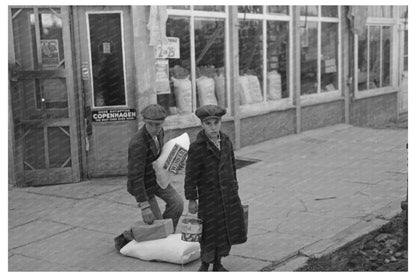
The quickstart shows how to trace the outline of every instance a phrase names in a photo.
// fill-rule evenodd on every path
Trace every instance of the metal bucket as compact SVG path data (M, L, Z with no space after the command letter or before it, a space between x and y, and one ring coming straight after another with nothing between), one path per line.
M202 234L202 222L204 222L200 219L196 218L185 217L182 221L181 228L182 235L181 236L181 240L189 242L198 242L201 240Z

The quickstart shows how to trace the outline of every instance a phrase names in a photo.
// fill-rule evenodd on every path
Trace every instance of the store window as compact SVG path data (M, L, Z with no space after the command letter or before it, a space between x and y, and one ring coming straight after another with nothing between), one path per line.
M300 10L301 16L300 46L301 48L301 95L310 95L331 92L339 92L339 35L339 7L335 6L302 6Z
M263 105L271 102L289 98L289 57L289 6L238 6L239 30L239 81L240 105L245 107L259 104Z
M166 26L166 33L167 37L178 38L180 55L176 58L170 58L166 60L169 79L169 87L165 92L156 94L158 103L166 108L170 116L191 114L197 107L208 104L216 104L227 107L228 103L226 59L226 23L227 15L225 6L168 6L168 18Z
M403 69L404 71L408 71L408 6L398 6L399 11L399 15L401 27L400 27L403 31L404 32L403 45Z
M392 26L367 25L365 31L361 35L357 36L358 42L358 54L357 63L358 67L357 78L357 85L358 91L368 90L391 86L392 84L391 60L392 56Z

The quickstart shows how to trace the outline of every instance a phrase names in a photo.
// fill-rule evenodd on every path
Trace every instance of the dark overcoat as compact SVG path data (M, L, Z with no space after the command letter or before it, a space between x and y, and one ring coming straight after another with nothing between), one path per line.
M243 210L238 193L238 185L236 173L234 152L232 143L227 135L220 131L221 147L220 151L202 130L198 134L196 139L190 146L186 165L185 188L185 198L188 199L198 200L198 217L203 220L203 231L201 243L201 251L205 248L213 249L216 243L224 243L224 238L231 245L243 243L247 240L247 231L245 226Z
M152 164L158 157L161 151L158 153L155 141L153 139L144 126L131 138L128 150L128 175L127 188L128 192L134 196L138 202L143 202L154 197L158 185L156 179L156 175ZM160 150L163 146L164 134L163 128L157 136Z

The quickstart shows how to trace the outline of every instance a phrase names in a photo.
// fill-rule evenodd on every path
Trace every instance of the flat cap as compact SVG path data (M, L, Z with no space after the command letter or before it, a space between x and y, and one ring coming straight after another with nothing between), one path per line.
M161 105L156 104L152 104L147 106L141 111L141 115L143 116L144 121L150 121L159 122L164 121L167 116L167 112L166 111Z
M196 116L202 121L212 118L220 118L226 113L226 109L220 106L216 105L206 105L199 107L195 112Z

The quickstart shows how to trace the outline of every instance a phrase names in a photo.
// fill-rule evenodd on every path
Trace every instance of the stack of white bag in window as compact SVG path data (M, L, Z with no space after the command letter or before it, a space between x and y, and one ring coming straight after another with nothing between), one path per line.
M137 258L148 261L152 260L168 262L178 264L185 264L200 258L200 244L197 242L187 242L181 240L181 234L173 234L173 227L171 227L172 233L167 235L167 237L160 239L144 241L137 241L133 240L126 244L120 251L121 254L128 256ZM156 174L158 185L165 189L171 183L173 174L177 174L181 172L185 164L190 143L188 134L185 133L180 136L170 140L164 144L161 154L157 160L153 164Z

